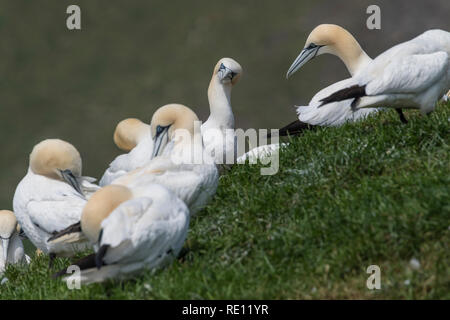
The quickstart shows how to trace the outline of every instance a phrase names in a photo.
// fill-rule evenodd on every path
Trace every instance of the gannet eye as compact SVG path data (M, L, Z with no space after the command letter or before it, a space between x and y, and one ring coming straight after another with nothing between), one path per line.
M313 49L317 47L317 45L313 43L309 43L311 44L305 49Z
M219 68L219 71L226 69L226 68L222 62Z
M158 135L162 133L163 129L163 127L159 125L158 125L156 129L156 135Z

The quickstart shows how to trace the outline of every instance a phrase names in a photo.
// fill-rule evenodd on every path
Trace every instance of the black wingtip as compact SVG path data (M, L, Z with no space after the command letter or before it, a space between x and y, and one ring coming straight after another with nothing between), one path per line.
M298 135L305 131L306 130L310 130L314 128L315 126L300 121L300 120L296 120L285 126L278 131L278 136L282 137L290 135L291 136ZM267 138L271 138L272 134L268 134Z
M358 99L366 95L365 88L367 86L354 85L353 86L339 90L324 98L319 101L323 103L318 107L321 107L326 104L334 102L336 102L349 99Z
M95 256L95 262L97 269L100 269L103 265L103 258L106 254L107 250L109 247L109 245L102 245L99 249Z
M72 233L76 233L81 232L81 221L70 226L65 229L58 232L54 232L52 236L47 239L47 242L49 242L68 234Z
M88 269L96 267L96 260L95 262L96 254L94 253L89 255L88 255L72 263L72 265L76 265L77 266L82 270ZM67 268L65 268L53 274L52 277L54 279L67 275Z

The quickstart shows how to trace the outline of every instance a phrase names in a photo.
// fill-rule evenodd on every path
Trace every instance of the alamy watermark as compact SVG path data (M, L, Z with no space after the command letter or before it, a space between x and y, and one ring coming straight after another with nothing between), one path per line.
M377 265L371 265L367 267L366 273L370 274L366 282L366 285L369 290L372 290L377 289L377 290L381 289L381 270L379 266Z

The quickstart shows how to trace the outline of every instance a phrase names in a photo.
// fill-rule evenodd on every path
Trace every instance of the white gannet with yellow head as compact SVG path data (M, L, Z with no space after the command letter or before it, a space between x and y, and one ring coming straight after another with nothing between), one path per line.
M26 263L28 258L25 254L22 242L19 236L20 228L18 224L15 216L13 212L8 210L0 210L0 274L4 272L7 264Z
M396 45L382 53L349 80L345 86L331 92L320 100L322 106L338 104L347 104L347 109L356 110L363 108L371 108L375 106L381 106L391 108L406 108L419 109L422 114L427 114L433 111L437 102L447 92L450 85L450 33L444 30L435 29L429 30L410 40Z
M218 172L213 158L205 151L200 130L200 123L195 113L188 107L178 104L170 104L157 109L152 118L151 125L154 144L152 159L145 167L135 170L113 182L115 184L123 185L133 189L139 186L155 183L165 186L187 204L192 215L204 207L215 193L218 182Z
M324 54L331 54L337 56L345 65L351 76L352 76L369 64L372 60L361 47L355 38L345 29L337 25L331 24L322 24L313 29L306 41L303 49L290 67L286 75L287 79L291 76L309 61L318 56ZM279 131L280 136L285 136L288 134L297 134L308 128L312 125L323 126L339 126L347 122L351 122L363 119L369 115L380 110L379 108L373 108L361 110L354 112L341 104L336 104L330 105L324 108L319 108L321 99L337 89L345 86L345 83L338 82L319 91L311 100L308 105L302 106L297 106L298 119L283 128ZM402 121L406 121L402 114L400 114Z
M71 256L75 251L87 248L87 242L82 239L68 239L55 245L50 244L46 241L53 235L78 221L89 196L99 188L91 183L92 178L82 177L82 161L79 153L75 147L69 143L59 139L48 139L41 142L34 147L30 155L28 172L18 185L15 192L13 202L14 211L18 221L27 236L34 245L45 253L51 254L51 258L57 255L64 256Z
M144 123L138 119L134 118L127 118L129 119L122 120L116 127L113 138L114 142L118 148L129 153L117 156L110 164L108 168L103 175L99 183L100 186L104 186L110 184L112 181L129 172L145 165L149 162L153 147L153 142L151 135L150 125Z
M145 269L151 269L164 267L178 255L186 238L189 224L189 209L175 194L164 187L156 184L152 184L132 189L122 186L112 184L99 190L90 198L85 207L81 219L81 228L83 232L93 245L96 252L94 256L89 256L80 264L81 270L81 282L86 284L96 282L100 282L110 278L123 278L134 274ZM60 275L65 274L65 269L57 274Z
M210 115L206 122L201 126L201 130L206 150L214 159L217 164L222 164L226 163L227 156L233 162L236 158L236 139L234 133L235 122L231 104L231 92L233 87L239 80L243 72L242 68L238 62L231 58L222 58L217 63L213 71L208 90L208 99L210 107Z
M321 24L312 30L305 43L304 48L292 64L287 73L286 76L288 78L297 71L305 64L317 56L324 54L331 54L337 56L345 65L347 69L352 76L368 64L372 60L361 47L360 45L350 32L340 26L332 24Z

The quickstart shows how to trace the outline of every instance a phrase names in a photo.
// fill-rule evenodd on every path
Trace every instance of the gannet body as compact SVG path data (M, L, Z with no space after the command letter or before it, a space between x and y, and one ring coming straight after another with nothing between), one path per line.
M112 184L103 188L94 194L84 208L81 220L81 229L93 245L96 252L94 256L88 256L88 263L79 264L83 269L80 275L83 284L103 281L110 278L125 278L145 269L152 269L164 267L176 257L180 251L186 238L189 224L189 210L185 204L166 188L155 184L133 189ZM59 275L65 274L64 269Z
M450 70L449 66L450 46L450 33L442 30L429 30L413 39L395 46L381 54L362 70L353 76L346 87L334 92L321 100L321 104L325 105L331 102L335 103L341 101L345 103L350 102L353 109L369 108L375 106L381 106L393 108L410 108L419 109L423 115L434 110L436 103L450 87Z
M81 177L81 158L75 147L64 141L57 139L47 139L36 145L30 155L30 165L26 175L17 186L14 196L13 203L14 211L18 221L27 236L34 245L45 253L62 256L70 256L77 251L88 247L87 243L78 239L72 239L53 245L47 242L48 238L57 232L80 220L82 210L91 194L99 188L91 182L91 178Z
M0 275L4 272L7 264L27 263L29 258L24 252L24 248L21 240L19 236L17 220L13 212L8 210L0 210L0 240L1 238L0 247Z
M150 132L150 126L137 119L131 118L122 121L117 125L114 134L114 141L117 146L128 153L120 155L112 161L102 177L99 183L100 186L104 186L109 185L112 181L129 172L138 168L142 167L148 163L153 149L153 141Z

